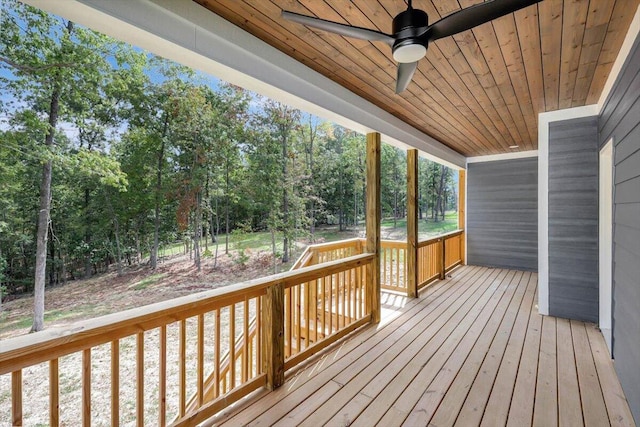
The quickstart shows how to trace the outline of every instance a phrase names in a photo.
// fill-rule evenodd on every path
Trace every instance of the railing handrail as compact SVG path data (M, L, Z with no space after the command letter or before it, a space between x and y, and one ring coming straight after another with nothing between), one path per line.
M340 248L352 246L356 246L360 242L364 241L365 239L360 238L352 238L343 240L328 242L313 244L307 247L316 250L324 250L336 248Z
M47 330L33 334L3 340L0 350L0 375L8 373L88 348L108 343L129 336L214 310L249 297L264 295L268 287L281 283L287 288L368 263L374 258L374 254L365 253L342 259L269 276L249 281L128 310L99 317L84 321L79 325Z
M427 246L427 245L435 243L443 239L447 240L446 239L457 236L463 233L465 229L458 229L453 231L441 234L430 238L426 240L422 240L418 242L418 247Z

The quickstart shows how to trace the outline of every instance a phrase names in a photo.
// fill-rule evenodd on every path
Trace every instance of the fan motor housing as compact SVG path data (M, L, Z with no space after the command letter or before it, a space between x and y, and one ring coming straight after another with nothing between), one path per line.
M428 16L426 12L416 9L409 9L398 14L393 20L392 28L396 39L403 38L414 37L418 35L417 32L421 29L428 26Z

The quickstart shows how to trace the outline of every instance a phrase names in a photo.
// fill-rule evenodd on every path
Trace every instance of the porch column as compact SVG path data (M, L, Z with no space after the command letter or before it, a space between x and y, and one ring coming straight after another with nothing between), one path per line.
M379 133L367 133L366 184L366 252L375 254L374 259L367 267L367 293L372 322L376 323L380 321L381 310L380 293L380 220L381 213L380 198L380 165L381 137Z
M409 297L418 297L418 211L417 207L418 201L418 149L409 149L407 152L407 256L407 293Z
M466 170L459 170L458 200L458 229L465 229L466 205L465 207L466 191ZM465 258L466 248L466 229L460 237L460 257L461 263L463 266L466 262Z

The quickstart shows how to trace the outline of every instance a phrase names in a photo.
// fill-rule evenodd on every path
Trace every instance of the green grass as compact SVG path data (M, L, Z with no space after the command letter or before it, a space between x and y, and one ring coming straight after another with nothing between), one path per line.
M255 252L260 251L270 252L272 248L272 240L271 233L266 231L246 233L233 233L229 235L229 250L248 249ZM424 239L456 230L458 226L457 212L449 212L445 214L445 220L434 222L431 218L419 220L419 239ZM317 228L314 237L316 241L329 242L348 239L356 236L356 231L353 227L345 231L339 231L337 226L324 226ZM394 239L402 240L406 238L406 218L396 220L396 228L393 227L394 219L384 219L381 223L383 234L392 235ZM162 246L160 256L169 256L184 253L184 245L181 241L170 245ZM218 235L219 254L224 253L226 235ZM277 250L282 251L282 236L278 233L276 237ZM215 243L208 241L210 253L215 254ZM364 223L360 223L358 227L359 232L364 232ZM299 250L295 250L291 258L295 258ZM136 284L140 289L144 289L146 285ZM308 236L300 239L308 242ZM205 247L204 241L201 245L203 252Z
M156 274L149 276L142 280L131 285L130 288L131 288L137 291L139 290L143 290L150 286L150 285L154 284L166 276L166 273L159 273L161 274Z
M457 212L449 212L445 214L445 220L434 221L430 218L423 219L418 221L419 235L421 240L456 230L458 227L458 217ZM384 219L381 223L381 227L383 234L393 232L398 240L406 239L406 218L396 220L396 227L394 228L394 223L393 219Z
M94 315L96 315L95 310L95 304L86 304L84 305L78 306L68 310L54 310L46 311L44 317L45 324L55 321L78 316L87 313ZM0 333L11 330L26 329L31 327L33 322L33 316L24 316L12 322L3 323L0 326Z

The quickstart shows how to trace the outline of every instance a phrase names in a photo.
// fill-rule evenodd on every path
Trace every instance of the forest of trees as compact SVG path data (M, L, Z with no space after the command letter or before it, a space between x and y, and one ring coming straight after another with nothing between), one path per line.
M189 242L197 268L205 251L202 242L217 241L216 252L228 251L225 238L234 229L271 232L275 260L287 263L293 243L302 238L312 241L316 227L331 223L343 231L364 219L365 167L364 136L287 106L212 79L99 34L11 0L2 0L0 43L0 295L34 292L36 302L35 331L43 327L38 322L38 304L43 304L45 286L91 276L114 265L119 272L128 264L147 263L152 270L157 265L159 245L179 241ZM442 165L420 159L420 216L434 221L444 217L444 210L455 208L455 175ZM382 217L400 219L406 215L406 152L384 144L382 154Z

